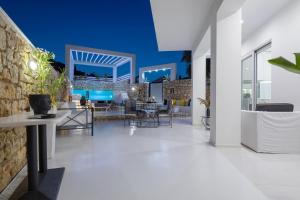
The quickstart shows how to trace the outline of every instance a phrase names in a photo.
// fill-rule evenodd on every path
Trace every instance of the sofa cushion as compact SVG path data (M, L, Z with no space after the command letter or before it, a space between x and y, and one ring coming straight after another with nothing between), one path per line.
M266 103L262 104L257 104L256 107L256 111L260 111L275 112L293 112L294 108L294 105L289 103Z

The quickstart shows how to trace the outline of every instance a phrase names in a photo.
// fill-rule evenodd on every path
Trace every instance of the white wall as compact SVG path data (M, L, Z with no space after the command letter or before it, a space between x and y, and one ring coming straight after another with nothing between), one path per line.
M199 97L204 98L206 97L206 60L210 53L210 30L209 28L204 36L193 52L193 57L192 55L193 60L192 69L193 73L192 74L192 121L193 125L202 125L201 120L201 116L205 116L207 114L206 113L204 105L200 105L200 103L198 99Z
M218 22L212 22L211 31L211 98L212 102L211 109L212 118L211 129L211 143L217 146L240 146L241 138L241 95L241 26L240 22L241 18L241 12L240 10L230 16Z
M205 109L204 105L200 105L200 103L198 99L199 97L204 98L205 98L206 94L206 60L207 56L203 55L198 57L197 56L193 56L193 61L192 68L193 66L192 72L193 70L192 85L192 121L193 125L201 125L201 116L205 116Z
M272 40L272 57L282 56L287 58L294 62L294 57L292 53L300 52L300 1L294 1L288 6L283 8L281 12L276 15L272 17L273 18L243 42L242 49L242 55L244 55L251 51L255 49L267 41ZM295 104L295 110L300 110L300 92L298 92L298 88L300 85L300 75L291 73L273 65L272 70L272 102L289 102Z

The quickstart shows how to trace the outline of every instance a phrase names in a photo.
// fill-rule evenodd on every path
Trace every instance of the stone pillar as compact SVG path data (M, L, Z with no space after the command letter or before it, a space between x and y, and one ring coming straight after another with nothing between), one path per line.
M241 9L235 13L221 21L217 22L217 17L216 15L212 21L211 28L211 103L211 113L212 117L211 126L211 135L210 142L216 146L240 146L241 136L241 101L240 97L241 91L241 23L240 25L241 17Z

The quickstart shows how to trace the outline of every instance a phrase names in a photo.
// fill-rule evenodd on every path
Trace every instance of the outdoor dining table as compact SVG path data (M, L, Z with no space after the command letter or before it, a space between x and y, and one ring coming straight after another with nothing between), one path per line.
M31 113L23 113L6 117L0 117L0 128L10 128L26 126L27 138L27 159L28 181L28 191L19 199L26 200L40 200L49 199L53 200L57 198L64 172L65 168L64 167L52 169L48 169L47 164L47 130L46 126L56 124L64 119L69 115L70 115L70 111L57 111L55 118L45 119L29 119L34 115Z

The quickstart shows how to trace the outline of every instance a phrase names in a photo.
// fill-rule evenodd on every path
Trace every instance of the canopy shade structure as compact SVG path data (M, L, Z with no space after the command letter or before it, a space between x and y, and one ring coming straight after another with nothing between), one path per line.
M171 71L170 78L171 81L176 79L176 63L167 63L169 64L165 64L152 66L143 67L139 69L139 83L144 83L146 81L145 77L145 73L148 72L157 72L163 70L163 71L168 70L170 70Z
M119 81L127 80L129 79L131 84L135 82L136 55L134 54L104 50L72 45L66 45L65 50L66 65L69 70L69 77L72 82L74 79L74 67L77 63L77 65L82 65L102 67L108 67L113 69L113 79L107 79L107 81L111 81L115 83ZM117 73L118 67L123 65L130 62L130 73L122 76L118 77Z

